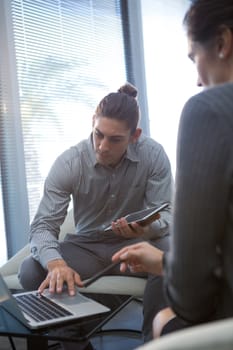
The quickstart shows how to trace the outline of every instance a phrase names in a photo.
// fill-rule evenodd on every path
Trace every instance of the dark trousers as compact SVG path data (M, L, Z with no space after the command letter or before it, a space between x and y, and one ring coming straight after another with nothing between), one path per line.
M92 276L110 264L112 255L117 251L123 247L141 241L141 239L132 239L126 240L116 236L104 235L100 237L100 233L95 233L90 236L68 235L64 242L60 242L60 253L69 266L78 272L83 280ZM144 340L148 341L152 339L152 322L155 314L163 308L167 306L166 300L163 293L163 284L162 277L154 276L149 275L148 278L143 300L143 330ZM25 290L36 290L47 275L47 271L35 260L30 256L23 261L19 271L19 280ZM168 250L169 242L169 237L168 235L151 242L155 246L165 251ZM107 274L115 275L119 275L123 274L119 270L119 265ZM111 303L117 303L115 296L109 295L109 299L107 303L111 308ZM123 275L147 277L145 274L133 274L129 271Z

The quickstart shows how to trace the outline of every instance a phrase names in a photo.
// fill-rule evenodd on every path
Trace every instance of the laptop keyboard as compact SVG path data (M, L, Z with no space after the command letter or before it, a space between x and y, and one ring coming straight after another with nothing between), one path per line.
M22 295L15 295L15 297L19 306L23 312L24 312L29 316L36 321L44 321L54 319L72 314L68 311L42 295L29 294L26 294Z

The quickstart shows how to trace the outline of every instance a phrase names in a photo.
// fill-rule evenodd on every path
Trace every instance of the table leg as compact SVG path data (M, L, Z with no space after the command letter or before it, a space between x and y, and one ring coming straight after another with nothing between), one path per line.
M37 349L44 350L48 350L48 340L45 338L41 336L28 336L27 339L27 350L33 350Z

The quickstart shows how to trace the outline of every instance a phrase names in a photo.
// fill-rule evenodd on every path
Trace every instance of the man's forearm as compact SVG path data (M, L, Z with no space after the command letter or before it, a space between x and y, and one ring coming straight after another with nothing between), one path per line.
M47 269L47 265L49 261L53 260L62 259L62 258L59 252L59 243L58 241L50 232L46 231L42 231L40 232L34 233L31 239L30 245L31 247L31 252L34 259L40 262L41 265L46 269Z

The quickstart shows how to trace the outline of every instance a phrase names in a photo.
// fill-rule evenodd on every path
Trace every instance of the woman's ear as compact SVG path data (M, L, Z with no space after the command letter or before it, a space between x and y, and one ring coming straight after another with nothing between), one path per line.
M232 55L233 51L233 34L232 30L228 27L224 25L220 27L218 39L217 43L218 47L217 46L218 51L218 55L219 59L222 59L227 58Z

